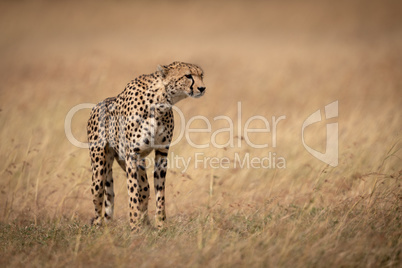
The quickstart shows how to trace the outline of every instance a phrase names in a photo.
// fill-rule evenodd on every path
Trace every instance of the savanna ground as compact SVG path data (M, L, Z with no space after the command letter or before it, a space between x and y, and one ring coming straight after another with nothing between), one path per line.
M0 4L0 267L51 266L150 267L232 267L240 266L263 267L380 267L400 267L402 255L401 129L402 85L402 7L398 1L358 2L245 1L215 2L158 1L138 2L121 1L93 2L7 1ZM64 129L65 117L70 109L79 103L96 103L107 97L117 95L130 80L141 74L154 72L157 64L167 64L175 60L196 63L204 68L207 93L202 99L187 99L177 105L185 116L184 122L176 115L176 137L180 136L181 125L199 114L211 121L211 132L187 134L193 143L210 145L203 149L194 149L184 135L172 149L170 155L190 159L189 169L174 164L167 174L167 228L160 232L150 227L135 235L129 232L128 204L124 172L116 165L114 170L116 198L114 223L100 229L92 228L89 223L94 213L90 190L91 172L87 149L76 148L67 140ZM337 100L339 104L339 117L306 127L305 140L310 147L325 152L326 123L339 123L339 166L331 167L310 155L301 142L301 126L308 115ZM271 132L248 134L254 144L269 143L267 148L252 148L244 139L238 144L238 122L243 130L246 120L256 114L269 120ZM286 166L252 167L234 167L235 155L266 158L270 153L286 161ZM71 131L78 140L86 141L85 124L90 110L84 109L74 115ZM218 116L227 116L233 120L233 143L221 148L212 147L212 137L220 144L232 141L228 131L213 136L214 131L231 126L224 120L213 120ZM201 161L207 157L230 158L230 168L216 168L209 162L205 165L196 162L196 153L201 153ZM278 123L275 137L272 130L272 116L286 118ZM206 128L204 121L196 120L191 123L192 128ZM264 128L262 120L254 120L249 127ZM155 213L152 194L148 213ZM152 169L148 177L152 186ZM242 112L238 118L238 102Z

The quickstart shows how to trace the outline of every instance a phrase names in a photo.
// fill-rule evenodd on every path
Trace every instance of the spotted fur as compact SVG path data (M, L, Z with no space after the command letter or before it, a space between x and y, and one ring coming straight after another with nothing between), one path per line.
M115 159L127 175L127 187L129 196L130 220L130 225L133 231L139 230L144 223L148 223L147 212L150 191L145 166L144 158L154 150L155 156L154 182L156 205L156 224L158 228L162 228L166 218L165 207L165 180L167 169L167 159L169 147L172 139L174 124L172 105L189 96L196 98L201 97L205 92L202 69L196 65L180 62L175 62L166 66L158 66L157 71L148 75L142 75L129 83L124 90L116 97L108 98L98 104L92 109L88 123L87 130L92 170L92 185L91 190L95 207L95 217L92 224L101 225L103 221L110 221L113 216L114 200L112 164Z

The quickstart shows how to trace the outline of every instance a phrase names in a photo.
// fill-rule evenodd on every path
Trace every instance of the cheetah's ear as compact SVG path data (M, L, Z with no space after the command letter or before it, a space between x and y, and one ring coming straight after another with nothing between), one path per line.
M168 72L167 66L162 65L158 65L157 67L157 71L159 72L163 79L164 78L165 78Z

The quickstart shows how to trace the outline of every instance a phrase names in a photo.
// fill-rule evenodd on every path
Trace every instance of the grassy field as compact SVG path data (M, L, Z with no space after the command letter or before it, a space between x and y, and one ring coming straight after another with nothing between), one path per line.
M0 267L135 267L400 267L402 263L402 109L402 5L396 1L247 1L191 1L137 1L74 2L26 1L1 1L0 9ZM81 103L96 103L107 97L117 95L130 80L141 74L155 72L157 64L167 64L175 60L196 63L204 68L207 91L203 99L185 99L177 105L185 118L176 115L175 143L170 152L171 166L167 175L167 228L160 232L149 226L139 234L130 234L128 218L128 201L124 172L115 164L115 220L101 229L92 228L89 223L94 214L90 189L91 175L88 151L71 145L65 134L65 118L70 109ZM325 152L326 123L339 123L339 165L333 168L308 153L302 144L301 129L307 116L335 101L339 102L339 116L309 126L305 131L305 141L311 148ZM259 115L269 120L271 132L248 134L253 144L268 144L267 148L255 148L246 142L243 131L238 135L239 126L244 131L247 119ZM85 124L90 110L84 109L75 114L72 121L72 132L78 141L86 142ZM211 133L189 133L179 138L187 123L192 128L205 128L205 122L199 120L189 121L196 116L203 116L211 122ZM239 166L236 157L262 159L271 155L271 166ZM233 121L233 136L228 131L212 135L231 125L217 116L226 116ZM210 160L227 158L230 166L218 167ZM272 117L284 116L274 135ZM253 120L249 127L264 128L263 120ZM175 163L175 157L190 161L187 168ZM149 213L154 214L154 195L151 194ZM210 145L202 149L194 148L191 143ZM148 175L153 186L151 167ZM227 146L213 146L213 141Z

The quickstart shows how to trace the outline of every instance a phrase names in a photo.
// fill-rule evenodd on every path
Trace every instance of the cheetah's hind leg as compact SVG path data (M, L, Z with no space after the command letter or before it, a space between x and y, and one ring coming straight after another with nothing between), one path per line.
M112 168L114 157L114 151L110 147L106 146L106 148L95 148L90 150L96 153L92 154L91 161L93 174L92 175L92 183L91 192L93 196L93 201L95 208L95 217L91 221L91 225L101 226L104 220L106 222L112 220L113 216L114 208L114 204L113 175Z

